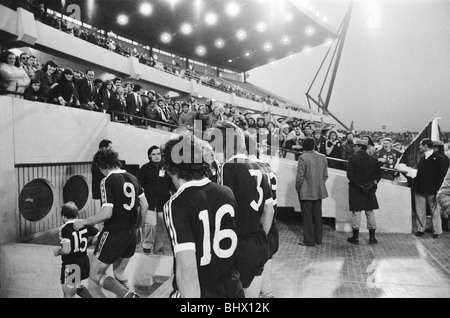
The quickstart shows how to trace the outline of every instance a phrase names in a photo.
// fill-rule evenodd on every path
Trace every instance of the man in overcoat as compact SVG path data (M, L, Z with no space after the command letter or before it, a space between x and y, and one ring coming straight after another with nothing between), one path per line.
M352 220L353 236L347 239L348 242L355 245L359 245L359 232L361 221L361 211L365 211L367 219L367 223L370 237L369 244L373 245L378 243L375 237L375 232L377 227L376 223L374 210L379 209L376 193L377 186L383 174L380 165L376 159L367 153L368 141L359 139L354 142L353 146L355 153L349 160L347 171L347 177L349 180L349 206L352 213Z
M325 183L328 178L328 164L326 156L314 150L315 144L314 138L309 137L304 140L303 147L304 153L299 157L297 169L296 184L296 191L298 192L303 220L303 225L304 241L298 244L311 247L322 244L323 233L322 222L322 199L328 198L328 195Z

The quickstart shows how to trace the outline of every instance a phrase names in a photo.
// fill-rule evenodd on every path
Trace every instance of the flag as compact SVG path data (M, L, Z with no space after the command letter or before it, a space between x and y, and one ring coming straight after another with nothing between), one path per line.
M434 141L440 141L440 128L438 122L439 118L434 117L428 124L416 137L408 147L406 148L399 161L398 169L407 172L407 176L414 178L416 176L417 172L418 165L421 153L419 149L420 143L424 138L428 138Z

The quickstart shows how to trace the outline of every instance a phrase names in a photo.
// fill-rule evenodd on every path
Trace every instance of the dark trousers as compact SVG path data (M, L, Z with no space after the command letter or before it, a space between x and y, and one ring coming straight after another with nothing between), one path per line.
M304 244L313 246L316 244L322 244L323 233L322 212L322 200L316 200L312 201L306 200L300 200L301 209L303 221Z

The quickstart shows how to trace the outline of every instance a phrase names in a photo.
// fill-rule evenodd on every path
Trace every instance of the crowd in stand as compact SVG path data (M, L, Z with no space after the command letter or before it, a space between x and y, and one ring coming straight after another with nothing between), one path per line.
M140 63L189 80L194 80L199 84L207 86L229 93L234 93L238 96L244 98L254 101L267 103L268 105L279 106L280 101L270 96L260 96L226 80L220 77L209 74L205 69L205 74L199 74L191 64L189 67L183 68L178 61L172 59L172 63L166 63L158 60L152 56L151 51L148 46L140 45L128 45L112 37L108 37L108 32L100 30L96 28L87 29L74 24L54 13L50 14L43 3L38 0L21 0L17 1L5 0L0 0L1 3L14 9L21 7L34 13L36 20L86 41L104 48L126 57L132 56L137 58Z
M413 132L394 133L359 131L343 131L322 122L314 122L297 118L273 116L269 110L261 113L240 109L235 105L218 103L208 100L202 102L193 97L177 100L172 99L169 95L163 96L153 90L147 91L141 85L123 81L119 76L110 81L95 77L95 72L90 69L82 71L65 68L50 60L41 65L36 57L23 53L17 56L12 51L3 51L0 55L0 93L33 101L38 101L93 111L113 113L113 120L135 126L157 128L170 131L180 127L190 130L205 131L219 121L231 121L255 137L258 143L264 146L266 154L286 158L288 152L293 152L296 161L303 152L303 140L308 137L313 137L316 141L316 150L329 158L329 168L346 169L346 162L353 154L353 138L358 137L369 141L369 153L378 158L385 168L394 169L405 147L411 143L415 136ZM393 180L396 174L388 170L384 177ZM444 143L448 141L448 133L443 136Z

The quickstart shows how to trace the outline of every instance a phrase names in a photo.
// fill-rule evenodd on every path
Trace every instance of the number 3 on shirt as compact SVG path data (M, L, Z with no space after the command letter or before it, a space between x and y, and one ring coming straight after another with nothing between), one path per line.
M227 229L221 230L221 225L223 217L227 214L230 214L232 218L235 216L235 212L232 206L227 204L219 208L215 216L215 229L213 241L213 250L215 254L220 258L226 258L231 257L236 249L237 245L237 236L235 232L231 229ZM200 265L204 266L210 263L212 256L211 251L210 230L209 215L207 210L204 210L199 213L199 217L203 224L204 229L203 250L203 255L200 261ZM225 250L220 247L220 242L228 237L231 241L231 246Z
M129 198L131 199L130 205L124 204L123 205L124 208L129 211L134 207L135 203L135 189L133 184L128 182L125 182L123 186L124 195Z
M256 186L257 190L259 196L258 201L254 200L250 203L251 207L256 211L259 211L259 209L262 203L263 197L263 190L261 187L262 178L263 178L262 174L260 170L249 170L250 175L255 177L257 178L257 182Z

